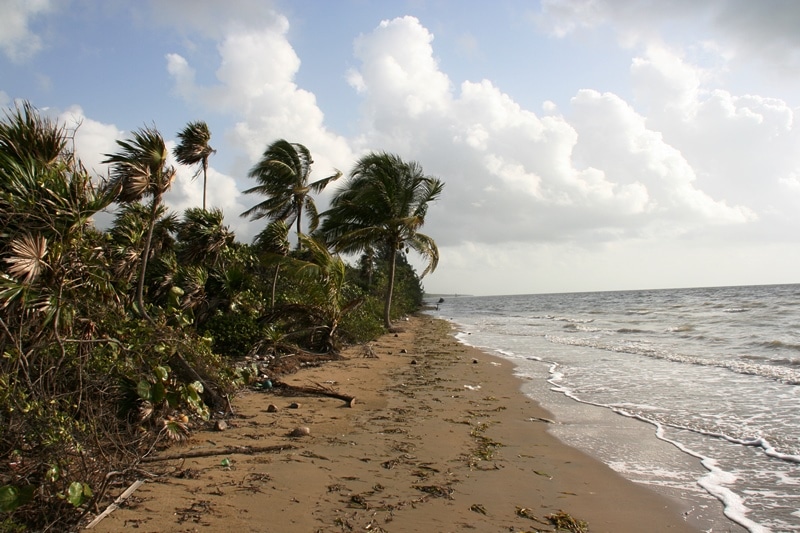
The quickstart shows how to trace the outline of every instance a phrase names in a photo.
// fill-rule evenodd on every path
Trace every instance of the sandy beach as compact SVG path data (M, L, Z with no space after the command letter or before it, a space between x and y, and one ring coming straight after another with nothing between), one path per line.
M519 391L521 383L509 362L457 343L447 322L417 315L402 323L401 332L388 334L371 343L372 357L360 346L345 351L346 359L304 369L280 379L287 384L310 388L324 387L356 400L302 394L286 395L277 390L242 392L232 402L236 414L221 432L210 427L195 432L190 440L168 450L141 466L158 477L142 476L145 481L119 508L96 525L94 531L110 532L131 530L151 532L227 531L248 532L444 532L467 531L495 532L554 531L560 517L563 531L569 531L569 519L586 522L590 532L680 532L699 531L684 520L680 503L624 479L600 462L559 442L546 431L552 417ZM117 486L110 495L122 493L127 486Z

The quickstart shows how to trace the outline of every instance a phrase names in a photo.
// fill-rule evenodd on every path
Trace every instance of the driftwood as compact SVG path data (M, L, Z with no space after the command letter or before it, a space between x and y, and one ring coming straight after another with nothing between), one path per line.
M340 393L329 387L318 383L313 386L309 387L291 385L281 382L276 382L273 387L286 394L308 395L315 396L323 396L330 397L342 400L346 402L348 407L354 407L356 399L356 397Z
M141 460L142 463L147 463L182 459L206 457L235 454L252 455L258 453L272 453L295 448L294 445L285 445L262 446L229 446L220 449L206 450L198 450L177 454L158 456L146 457Z
M137 480L130 486L112 503L99 515L92 520L86 527L85 529L92 529L101 521L119 507L119 505L129 498L131 494L143 484L145 480Z

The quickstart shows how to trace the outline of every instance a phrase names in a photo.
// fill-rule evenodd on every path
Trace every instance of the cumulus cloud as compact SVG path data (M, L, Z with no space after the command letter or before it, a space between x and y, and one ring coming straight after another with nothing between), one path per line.
M431 45L433 38L417 19L405 17L382 23L371 33L359 37L355 51L362 64L352 75L364 97L365 144L384 147L423 162L426 170L439 175L447 182L446 195L430 216L443 244L515 242L565 242L571 239L595 243L643 236L679 235L710 224L741 224L754 220L758 215L746 205L733 204L700 188L693 163L642 115L618 95L582 89L571 99L569 111L563 115L550 104L543 115L524 108L488 80L462 82L457 92L436 63ZM700 78L672 55L652 53L648 60L659 68L661 94L649 95L697 118L701 103L698 99ZM644 58L634 68L644 69Z
M16 62L22 62L29 58L39 51L43 46L41 37L30 28L31 21L38 16L45 14L53 10L54 6L51 0L0 0L0 38L0 48L9 59Z
M629 77L616 92L586 86L558 105L546 100L535 110L521 103L496 79L453 79L437 54L435 36L419 19L408 16L377 22L375 27L353 38L354 67L343 74L360 100L357 134L347 139L330 128L314 94L297 82L302 60L292 45L289 20L266 2L241 0L230 3L178 0L163 5L166 15L186 9L184 17L165 17L185 32L185 47L165 54L165 67L176 93L190 107L229 118L232 126L220 135L243 153L239 168L227 175L210 164L209 195L213 206L223 208L239 238L246 241L257 231L237 216L258 200L239 193L252 185L244 176L269 143L281 138L306 145L315 157L314 179L350 169L356 158L368 150L384 150L421 163L425 171L446 181L444 196L430 212L424 231L435 238L443 252L436 287L461 293L478 278L497 278L494 284L485 283L482 292L541 291L549 287L519 282L528 279L569 279L569 290L592 289L604 276L610 286L654 286L645 273L660 271L660 286L679 285L688 261L721 261L742 255L735 248L743 239L784 238L800 220L800 165L793 156L800 147L792 106L776 97L739 93L720 83L727 63L767 45L748 46L733 30L757 36L770 21L768 14L747 21L729 8L740 2L544 0L538 23L563 39L580 29L613 25L631 56ZM679 40L667 42L661 32L665 21L709 24L716 33L701 46L704 58ZM75 142L97 155L114 151L113 140L125 135L114 127L84 119ZM192 180L193 170L180 167L167 203L177 211L202 203L202 179ZM713 239L733 243L712 253L705 246ZM789 62L797 47L787 34L772 43L790 43ZM782 24L776 33L788 33Z
M59 114L59 122L65 125L67 129L74 132L73 137L75 145L75 151L85 167L91 172L98 176L105 177L108 173L107 165L101 162L106 158L104 154L114 153L118 148L115 140L123 138L125 133L112 124L105 124L87 117L80 106L73 106Z
M225 135L230 144L244 150L248 168L242 168L242 174L259 159L268 145L281 138L303 144L311 151L315 161L312 180L330 176L337 169L345 169L352 164L353 158L350 146L344 138L329 131L324 122L324 114L317 104L314 94L298 86L295 80L301 62L288 40L289 23L285 17L268 10L261 10L259 2L243 2L254 12L259 24L254 24L252 19L226 18L221 26L213 26L219 30L216 51L220 60L215 73L216 82L211 84L198 83L195 70L190 61L177 53L171 53L166 56L167 69L172 78L176 91L184 100L209 112L224 112L235 119L235 124ZM254 185L240 178L235 184L241 191ZM210 20L207 14L197 18L201 27ZM248 207L257 202L257 198L247 198ZM219 5L212 2L204 7ZM210 8L209 12L214 13L216 8Z

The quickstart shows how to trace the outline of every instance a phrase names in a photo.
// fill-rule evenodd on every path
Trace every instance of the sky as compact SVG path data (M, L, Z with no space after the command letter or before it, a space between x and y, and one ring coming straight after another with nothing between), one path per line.
M247 174L269 144L280 138L305 145L314 158L312 181L342 171L346 176L360 157L375 150L394 153L446 183L441 199L430 206L423 232L438 242L439 268L422 281L429 293L482 295L623 290L800 282L800 123L800 2L785 0L494 0L65 0L0 0L0 107L7 110L23 99L74 130L75 150L86 166L102 177L108 173L101 160L135 129L155 125L172 147L179 131L190 121L204 120L212 132L208 191L209 205L223 210L226 223L242 242L250 242L266 222L245 220L240 214L263 198L242 192L256 184ZM202 205L202 179L193 179L194 169L180 167L166 204L177 212ZM315 198L320 212L342 180ZM112 218L105 213L96 219L101 226Z

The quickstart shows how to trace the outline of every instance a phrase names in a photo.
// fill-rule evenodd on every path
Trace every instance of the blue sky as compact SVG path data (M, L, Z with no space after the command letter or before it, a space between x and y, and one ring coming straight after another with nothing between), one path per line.
M308 146L315 159L314 176L322 178L339 169L347 173L358 157L371 150L385 150L415 161L447 184L442 200L431 208L424 231L438 241L441 253L439 269L423 281L430 292L497 294L800 282L800 133L797 118L800 95L800 3L789 0L672 0L497 0L373 0L159 0L0 0L0 105L7 108L22 99L77 128L75 147L86 165L103 175L102 155L116 150L114 142L142 125L155 124L169 142L188 121L202 119L209 124L216 153L211 161L209 197L241 240L248 242L264 223L244 220L238 215L259 199L240 193L253 185L246 173L269 143L282 137ZM202 203L201 180L191 181L192 169L181 169L167 202L176 212ZM332 190L317 199L323 209Z

